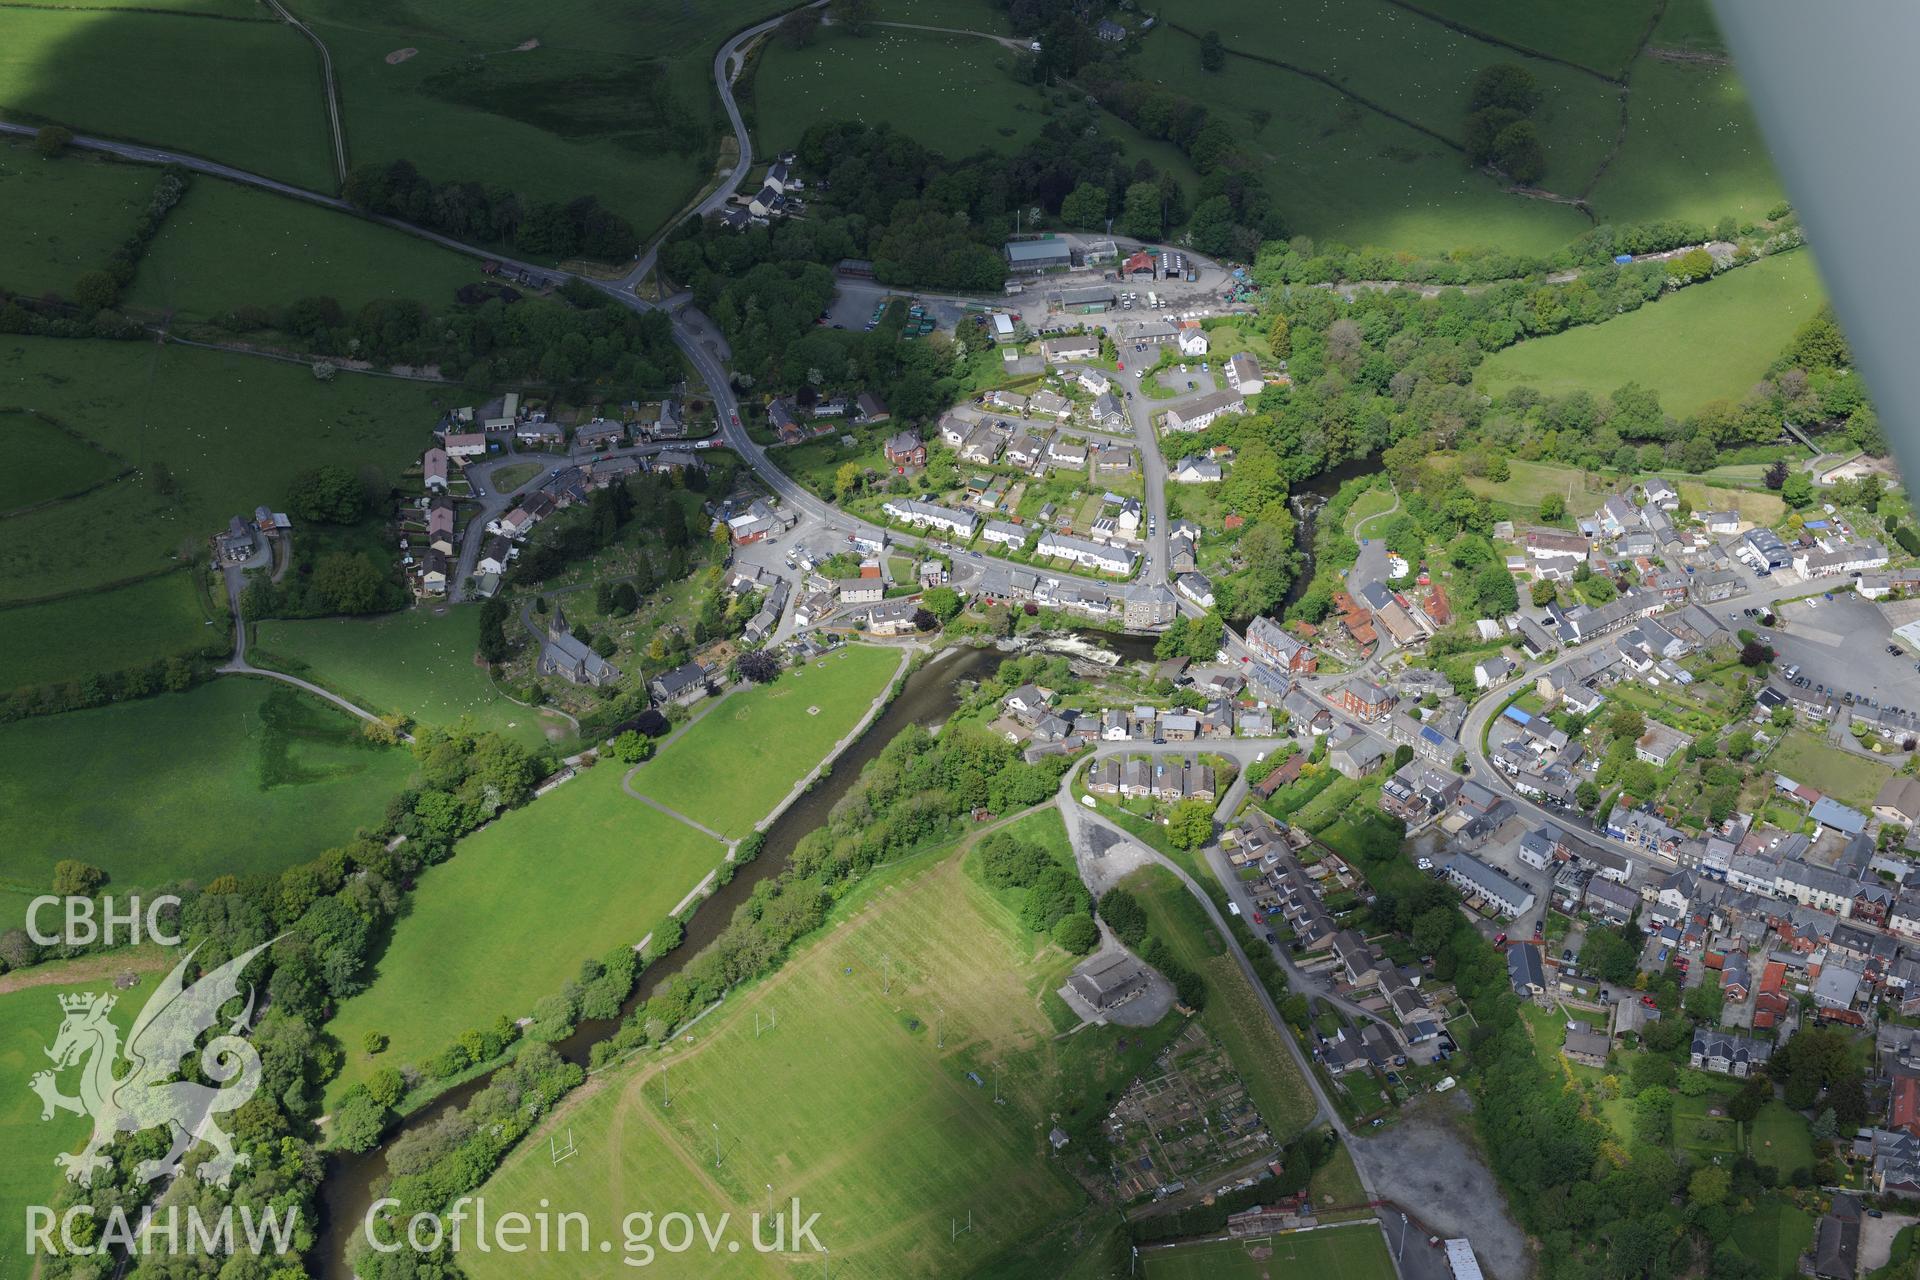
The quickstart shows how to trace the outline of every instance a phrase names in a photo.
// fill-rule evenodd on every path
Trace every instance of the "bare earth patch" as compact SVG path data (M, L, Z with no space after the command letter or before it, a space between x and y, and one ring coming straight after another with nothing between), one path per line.
M397 65L406 61L417 55L419 50L413 47L405 47L394 51L385 56L385 62L390 65Z
M536 38L532 38L515 47L514 51L519 52L525 52L534 50L540 47L540 41Z

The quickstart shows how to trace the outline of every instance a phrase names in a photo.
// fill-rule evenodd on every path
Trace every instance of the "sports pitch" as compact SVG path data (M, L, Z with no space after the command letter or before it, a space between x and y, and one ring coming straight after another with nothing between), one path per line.
M1082 1202L1080 1193L1045 1156L1048 1114L1058 1097L1058 1062L1079 1046L1058 1041L1031 988L1058 980L1065 958L1053 949L1032 958L1025 930L948 856L863 889L861 900L775 975L736 996L662 1053L649 1053L599 1078L527 1141L481 1193L502 1212L546 1202L584 1212L603 1229L635 1210L748 1214L793 1198L821 1217L815 1234L832 1253L833 1273L850 1276L943 1276L975 1271ZM503 1257L465 1252L460 1263L478 1280L617 1275L619 1258L594 1265L562 1255ZM717 1256L696 1252L671 1258L674 1275L790 1275L795 1264L817 1265L817 1255ZM570 1132L580 1154L555 1166L547 1137Z

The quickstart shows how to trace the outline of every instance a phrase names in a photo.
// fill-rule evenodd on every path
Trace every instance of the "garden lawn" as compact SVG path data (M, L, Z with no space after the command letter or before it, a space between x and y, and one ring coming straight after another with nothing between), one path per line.
M1731 1240L1739 1251L1760 1267L1762 1275L1772 1280L1785 1280L1798 1275L1798 1256L1812 1245L1815 1223L1813 1215L1778 1196L1770 1195L1761 1200L1750 1213L1735 1215Z
M1203 976L1208 990L1208 1003L1201 1015L1202 1023L1228 1053L1276 1141L1285 1143L1304 1129L1318 1108L1294 1058L1244 975L1192 894L1169 872L1155 866L1134 873L1124 882L1147 910L1150 932L1161 938L1179 961Z
M776 682L729 694L639 768L632 782L637 791L735 840L745 836L856 726L899 668L899 652L862 645L851 645L784 672Z
M1281 1276L1313 1277L1317 1280L1393 1280L1396 1271L1379 1225L1370 1222L1351 1226L1292 1233L1273 1237L1226 1240L1150 1249L1142 1252L1143 1274L1149 1280L1267 1280Z
M1797 728L1788 732L1766 762L1769 771L1784 774L1865 813L1869 810L1881 787L1894 772L1890 767L1830 746L1821 738Z
M53 1160L58 1152L79 1152L92 1128L92 1117L57 1111L51 1120L41 1120L41 1100L27 1086L31 1075L50 1066L43 1049L52 1044L64 1016L57 1000L64 995L87 991L110 993L114 988L110 977L90 977L98 971L93 961L51 963L31 971L36 984L0 993L0 1073L10 1084L0 1092L0 1147L8 1156L0 1165L0 1275L9 1280L25 1280L37 1270L26 1262L26 1206L51 1204L64 1179ZM120 994L110 1018L125 1033L156 984L152 973L162 964L158 951L144 950L118 955L116 972L131 968L143 972L141 984ZM79 1067L64 1070L58 1079L64 1093L78 1093Z
M1600 397L1631 381L1658 393L1666 413L1683 418L1711 400L1742 397L1786 347L1796 329L1816 313L1826 300L1810 251L1801 250L1761 260L1658 300L1612 320L1522 342L1490 356L1481 367L1476 383L1490 395L1522 383L1552 396L1582 389Z
M641 941L726 856L724 846L622 791L622 769L610 763L587 772L461 841L452 859L422 874L409 912L397 924L369 989L345 1001L329 1028L347 1050L344 1071L329 1087L328 1106L378 1066L423 1063L468 1029L490 1026L498 1016L525 1017L543 997L559 993L586 960ZM389 1050L375 1059L359 1049L368 1030L390 1037Z
M1749 1127L1747 1153L1758 1163L1770 1166L1783 1175L1798 1169L1810 1169L1814 1162L1810 1128L1804 1116L1790 1109L1779 1099L1771 1099Z
M54 160L42 159L28 142L14 141L0 145L0 207L32 215L9 218L8 234L0 239L0 289L31 298L52 291L70 299L76 279L85 272L104 268L110 255L132 231L137 215L146 205L158 175L152 168L107 162L74 151ZM14 505L0 500L0 511Z
M651 1196L681 1211L731 1212L740 1225L772 1195L782 1207L796 1196L831 1253L836 1274L898 1277L962 1274L1030 1239L1083 1203L1083 1195L1046 1155L1044 1135L1062 1098L1081 1096L1065 1078L1097 1057L1112 1063L1119 1034L1141 1041L1138 1030L1097 1027L1057 1040L1032 991L1041 975L1057 976L1060 952L1031 956L1028 935L950 856L879 874L836 911L836 919L770 977L743 990L663 1053L649 1052L602 1076L555 1114L548 1131L573 1134L580 1153L556 1167L538 1130L480 1192L501 1211L562 1204L610 1224ZM615 1272L558 1254L503 1255L462 1253L460 1265L478 1280L538 1280ZM734 1256L697 1250L673 1258L675 1276L790 1276L788 1262L743 1251ZM972 1210L974 1230L952 1238L951 1219ZM994 1105L995 1064L1004 1106ZM714 1163L716 1124L722 1159Z
M77 858L108 870L117 893L183 878L204 882L223 873L272 873L350 840L359 827L376 823L413 772L408 751L368 744L353 717L319 700L264 679L225 678L192 691L0 725L0 884L44 890L59 858Z
M150 577L120 588L87 592L39 605L0 609L0 652L9 655L4 677L9 686L27 687L67 681L134 668L162 658L205 651L226 652L231 646L231 631L223 597L217 614L211 616L194 581L194 570L183 569Z
M1355 539L1382 536L1386 521L1378 518L1397 507L1397 496L1391 487L1376 487L1362 492L1349 509L1347 531Z
M192 320L211 320L238 306L250 304L272 310L304 297L324 295L337 299L351 316L369 301L386 298L411 298L443 312L460 286L483 280L479 261L415 237L332 210L210 178L198 177L150 247L126 302L136 312L168 313Z
M773 152L794 148L807 128L821 121L858 120L874 126L883 123L952 158L968 155L983 148L1011 152L1037 136L1046 119L1042 91L1016 81L1010 73L1019 55L996 43L976 37L883 27L862 38L828 27L806 48L794 50L778 40L768 42L759 55L752 87L757 125L756 151Z
M56 10L0 6L0 112L17 121L62 123L76 131L134 140L191 153L331 194L336 187L317 51L295 29L276 21L230 21L121 9Z
M396 712L425 724L450 725L464 718L476 729L495 730L530 746L571 735L571 726L559 716L514 704L497 691L486 667L476 663L479 607L417 608L372 619L332 619L260 622L250 660L315 681L361 706L380 713Z
M8 538L0 546L0 606L113 584L206 556L207 539L237 513L283 502L294 475L328 461L375 468L391 480L417 459L426 431L438 416L435 387L346 374L321 384L303 367L174 345L0 337L0 381L39 413L140 469L140 475L8 520Z

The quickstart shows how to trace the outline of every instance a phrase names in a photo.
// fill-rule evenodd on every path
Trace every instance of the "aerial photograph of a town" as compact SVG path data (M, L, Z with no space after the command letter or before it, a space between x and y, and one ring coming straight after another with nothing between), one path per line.
M1920 519L1902 465L1920 466L1905 146L1920 15L1883 0L1315 0L0 0L0 927L0 1280L605 1280L626 1276L877 1280L1920 1280Z

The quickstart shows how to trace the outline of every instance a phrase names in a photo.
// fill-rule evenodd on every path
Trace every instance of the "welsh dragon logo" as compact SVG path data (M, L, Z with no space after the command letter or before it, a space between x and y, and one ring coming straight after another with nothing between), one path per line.
M181 959L139 1013L124 1045L125 1073L116 1074L124 1056L119 1031L108 1017L116 1002L114 995L91 992L60 996L64 1018L53 1046L45 1051L55 1067L34 1074L29 1085L43 1102L42 1121L51 1120L58 1111L94 1116L93 1135L79 1153L62 1153L54 1158L69 1180L89 1187L95 1171L111 1162L101 1151L118 1135L164 1126L171 1132L172 1145L162 1158L142 1161L135 1169L136 1180L146 1182L178 1172L183 1154L204 1138L216 1153L197 1169L203 1181L228 1186L233 1168L250 1164L251 1157L235 1149L215 1117L244 1105L257 1089L263 1072L257 1051L242 1038L253 1011L253 992L249 987L245 1010L198 1052L201 1071L214 1085L179 1079L182 1058L193 1052L202 1034L216 1023L221 1007L238 996L239 975L268 943L236 957L188 987L182 981L194 952ZM78 1097L60 1093L55 1073L82 1063Z

